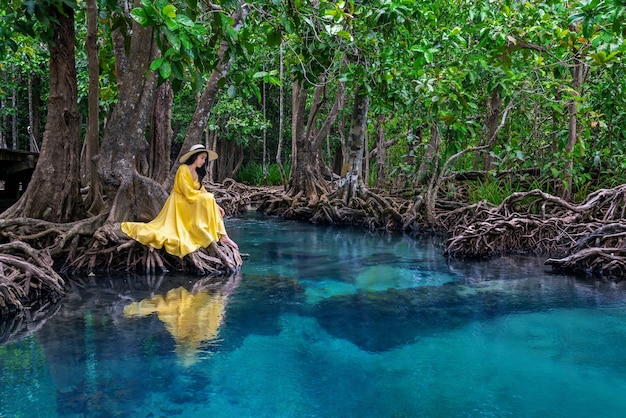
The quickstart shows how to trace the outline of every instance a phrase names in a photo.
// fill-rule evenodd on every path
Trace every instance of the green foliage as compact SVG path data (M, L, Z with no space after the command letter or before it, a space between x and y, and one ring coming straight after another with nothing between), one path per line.
M217 62L217 47L224 36L234 39L238 36L232 26L233 20L228 15L229 10L222 8L212 11L209 22L203 20L206 16L201 4L193 0L177 5L166 0L141 0L141 6L132 10L131 15L134 20L143 26L149 26L154 28L156 42L162 54L151 63L150 69L157 72L161 81L168 79L172 82L173 89L178 90L189 78L198 89L203 79L203 74L209 73L214 69Z
M253 161L241 168L237 175L237 181L238 181L244 184L256 186L267 185L273 186L282 185L282 181L279 166L275 163L270 164L266 167L267 179L267 183L265 180L265 174L262 165ZM284 164L283 166L287 178L289 178L291 164Z
M286 112L283 155L290 153L290 82L300 78L312 84L327 80L326 102L340 81L345 83L348 98L356 85L365 86L370 96L370 128L378 115L385 116L385 137L400 139L387 150L387 174L412 187L435 125L442 137L437 155L429 163L432 169L457 152L486 143L489 107L496 92L500 102L496 122L502 124L489 151L493 173L539 166L544 174L538 179L526 179L515 186L493 179L475 188L473 198L497 202L506 193L523 187L553 190L571 176L576 200L595 188L626 180L626 104L625 37L626 8L621 1L605 0L560 1L456 0L449 2L419 2L404 0L289 2L259 0L251 4L250 12L243 24L235 28L232 19L241 4L235 1L213 2L218 8L209 10L206 2L191 1L142 0L131 16L138 23L153 27L161 54L150 66L162 80L172 80L176 92L172 119L176 143L182 142L195 108L195 95L216 65L219 43L229 41L231 72L221 81L223 90L207 124L221 139L255 147L249 160L258 155L262 134L266 132L268 154L275 151L278 135L279 86L283 83ZM42 91L46 91L46 41L50 39L49 5L69 4L78 11L82 3L46 1L42 2L0 0L0 73L0 96L7 104L10 93L17 92L19 110L6 105L0 111L2 117L18 114L20 127L26 125L26 80L32 73L42 77ZM117 98L110 28L120 29L126 36L132 36L128 17L123 15L116 1L99 1L100 94L102 115L109 113ZM79 94L83 114L87 96L87 74L83 42L85 21L81 13L77 13ZM572 153L566 153L570 102L577 106L577 142ZM482 169L482 156L467 152L452 168L461 171ZM240 176L255 185L263 181L262 168L247 160ZM573 86L571 70L573 62L585 63L583 86ZM339 136L334 129L328 137L333 149L339 145ZM375 183L376 164L370 164L369 185ZM279 56L288 75L280 81ZM376 133L369 129L370 149L374 146ZM341 118L349 118L349 100ZM571 172L565 172L566 162L573 162ZM267 180L274 175L270 164Z
M231 96L228 91L221 95L219 100L213 109L209 118L208 129L219 132L219 138L232 141L240 145L248 145L253 138L261 135L263 130L270 126L269 122L263 120L263 115L254 107L248 102L237 96Z
M497 205L501 203L507 197L512 193L520 190L516 190L511 183L507 181L491 180L483 181L479 180L474 183L469 183L468 188L469 203L471 204L480 202L484 200L492 204Z

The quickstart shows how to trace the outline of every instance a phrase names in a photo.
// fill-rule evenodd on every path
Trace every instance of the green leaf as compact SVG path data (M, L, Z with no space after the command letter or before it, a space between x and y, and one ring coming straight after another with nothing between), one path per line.
M183 47L187 50L191 50L193 46L193 44L189 38L186 34L182 33L180 36L180 40Z
M178 36L173 32L169 30L163 30L163 32L165 36L170 44L176 51L180 51L181 42Z
M173 19L176 17L176 9L174 5L170 4L169 4L164 7L163 6L162 13L163 15Z
M338 35L345 39L349 41L353 41L353 37L352 36L349 32L341 30L342 31L338 31L337 34Z
M274 29L267 34L267 45L271 47L280 45L280 44L282 40L282 35L280 30L278 29Z
M550 168L553 178L558 178L560 174L557 168L553 167L551 167L551 170Z
M187 16L183 14L178 14L176 17L176 21L180 24L187 27L193 27L194 25L194 23L192 19Z
M136 8L131 11L131 15L136 22L143 26L147 26L149 21L147 17L144 9L140 8Z
M280 86L281 84L280 80L278 77L272 76L271 75L267 77L267 81L272 84L276 86Z
M153 60L151 64L150 65L150 69L153 71L159 69L162 65L164 61L164 58L160 58Z
M168 79L170 76L172 71L170 62L163 62L161 66L159 68L159 72L160 76L164 79Z

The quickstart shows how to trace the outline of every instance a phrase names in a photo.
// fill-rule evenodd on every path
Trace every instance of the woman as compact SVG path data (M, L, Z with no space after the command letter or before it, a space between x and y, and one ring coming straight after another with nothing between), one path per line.
M121 224L122 231L130 237L143 244L159 249L164 247L167 252L181 258L201 247L207 247L213 242L221 242L238 250L238 245L228 237L223 221L224 211L216 202L213 193L207 192L202 184L202 180L206 173L206 162L217 159L218 155L213 151L207 150L203 145L199 144L191 147L189 152L185 153L180 159L181 164L177 171L172 192L157 217L148 223L136 222L125 222Z

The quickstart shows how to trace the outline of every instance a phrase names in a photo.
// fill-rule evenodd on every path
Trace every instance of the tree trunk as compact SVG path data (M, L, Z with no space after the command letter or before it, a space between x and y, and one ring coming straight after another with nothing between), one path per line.
M214 149L220 157L216 161L216 173L215 178L217 182L221 182L227 178L233 178L242 165L244 158L244 151L242 146L232 141L223 141L215 141Z
M148 176L159 183L163 183L166 179L169 173L170 165L170 154L173 131L171 127L171 111L173 100L173 93L170 82L167 81L158 87L155 98L151 115L148 158Z
M562 197L565 200L570 200L572 195L573 179L573 163L574 157L573 152L578 139L577 124L577 101L573 98L568 105L569 120L568 125L568 139L565 151L564 179L563 179L565 186ZM583 76L583 63L578 50L574 55L574 61L572 81L572 87L575 93L579 96L582 84Z
M489 171L492 167L492 158L489 153L495 145L494 134L498 128L502 104L502 100L500 96L498 88L494 88L487 104L488 113L484 128L484 136L481 145L490 144L490 146L481 154L477 154L477 157L482 154L483 171ZM475 163L475 169L479 169L478 168Z
M422 163L428 158L428 164L432 164L432 176L428 184L428 187L424 197L424 203L425 207L424 212L426 220L429 225L436 225L436 218L435 209L438 191L441 184L442 178L445 174L446 165L440 172L439 167L439 149L441 138L439 127L435 119L431 124L431 139L429 143L427 151L428 157L425 156Z
M430 139L426 151L423 156L416 177L417 184L422 184L429 174L434 174L434 170L433 168L436 164L439 157L439 153L441 137L435 121L432 121Z
M291 196L302 195L309 199L309 204L314 205L318 200L320 195L328 193L329 189L321 174L322 163L321 158L321 148L325 137L336 120L344 103L344 84L339 82L333 105L319 130L315 126L317 120L320 116L321 108L325 101L326 86L324 77L321 77L315 90L309 113L305 115L308 90L304 81L300 80L295 81L293 87L293 110L292 133L294 142L292 172L288 192Z
M263 184L266 185L268 184L267 159L267 127L264 126L262 136L262 152L263 180ZM262 84L262 98L263 118L265 122L267 120L266 97L266 91L265 83Z
M90 185L88 194L85 200L85 204L89 213L96 214L103 210L104 206L104 202L102 194L102 189L94 158L99 152L99 69L97 39L97 16L98 10L96 0L87 0L87 16L88 24L86 40L86 47L88 59L89 79L88 113L88 126L85 141L86 146L85 167L86 167Z
M278 138L278 142L276 155L275 160L278 167L280 171L281 177L281 183L286 186L287 180L286 176L282 162L281 155L283 140L284 112L284 91L283 87L284 81L284 77L283 46L281 42L280 55L280 73L279 100L279 117Z
M41 80L40 76L36 74L32 74L32 89L33 93L32 98L32 117L31 134L35 139L40 149L41 149L41 123L42 119L41 110L41 104L42 90Z
M156 89L156 76L149 68L151 62L157 55L157 48L154 42L152 29L133 22L130 46L126 50L125 39L118 29L112 33L116 66L118 89L118 101L104 130L101 151L97 158L97 164L105 195L112 206L109 215L109 221L120 221L133 220L146 221L154 218L167 198L167 191L158 183L138 173L146 172L147 158L146 130Z
M79 193L80 171L80 142L79 115L77 105L77 83L75 65L75 44L74 11L70 6L63 5L62 9L52 5L49 9L54 34L48 46L50 53L50 88L48 102L48 113L41 153L31 180L27 189L18 202L0 216L5 217L24 217L37 218L53 222L66 222L72 220L81 213L82 205Z
M9 148L8 137L6 130L8 116L5 113L0 119L0 148ZM7 103L6 99L3 94L0 98L0 108L7 108ZM6 86L8 83L8 71L2 71L3 81Z
M32 77L30 74L28 77L28 131L31 132L33 123L33 102L32 97L33 99ZM32 144L32 141L29 141L29 145L26 149L33 152L37 152L37 149L33 146L37 144Z
M13 87L11 96L12 104L12 109L16 110L12 114L11 118L12 136L12 150L19 150L18 139L18 107L17 88ZM12 74L17 74L14 65L11 65ZM19 85L19 80L15 80L15 85Z
M365 185L363 179L363 160L365 144L365 136L367 125L367 116L369 108L369 97L362 87L356 88L351 121L347 160L348 168L346 175L341 181L336 194L348 205L353 197L357 196L360 191L365 189Z
M377 179L376 184L378 188L384 188L386 185L386 149L385 126L385 122L386 118L384 114L380 113L382 114L378 114L376 121L376 136L377 162L378 166L377 175Z

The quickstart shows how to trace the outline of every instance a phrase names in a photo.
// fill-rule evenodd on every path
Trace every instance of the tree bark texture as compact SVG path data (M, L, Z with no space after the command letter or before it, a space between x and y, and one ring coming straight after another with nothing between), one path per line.
M75 43L74 12L71 7L64 5L61 10L54 6L49 8L54 34L48 45L50 53L50 86L46 127L40 156L28 188L16 204L3 213L1 217L22 217L37 218L53 222L65 222L71 220L82 211L82 202L79 194L80 172L80 144L79 115L77 105L77 84L75 64Z
M152 110L150 128L151 129L148 156L148 176L157 182L162 183L166 180L170 167L170 160L171 140L173 135L173 131L171 127L171 111L173 100L173 92L170 83L167 81L158 87Z
M362 87L357 87L355 93L351 120L347 159L348 169L346 175L341 181L337 194L348 205L353 197L357 196L360 190L365 189L365 184L363 178L363 160L365 144L365 136L367 125L367 116L369 108L369 97Z
M125 38L119 30L112 32L116 64L118 91L118 101L104 130L101 149L97 162L104 193L111 205L108 221L150 220L157 214L167 197L167 191L158 183L146 176L148 149L146 138L147 125L151 115L157 77L154 72L149 71L149 65L157 55L157 48L153 40L153 29L143 27L135 22L132 29L132 36L128 50L125 46Z
M386 185L386 150L385 127L386 116L381 113L377 115L376 124L376 145L377 153L376 158L378 166L377 171L377 179L376 186L383 189Z
M86 145L85 166L88 176L90 185L89 192L85 201L89 213L99 213L105 206L102 194L102 190L96 164L94 158L99 152L99 69L97 39L97 16L98 10L96 0L87 0L87 16L88 24L86 40L86 47L88 58L89 81L88 112L88 126L85 141Z
M118 89L118 101L111 114L103 135L101 152L99 156L98 167L105 187L115 189L138 167L145 164L137 161L146 159L146 146L145 142L147 122L151 113L153 99L156 86L156 75L148 70L152 58L156 56L156 46L152 40L152 28L145 28L134 22L133 27L133 33L128 51L125 49L125 37L119 30L115 30L112 35L114 48ZM109 191L106 196L111 196Z
M244 158L242 146L239 145L232 141L219 141L215 140L214 150L218 153L219 157L215 162L215 178L217 182L222 182L227 178L233 178L238 170L241 168Z

